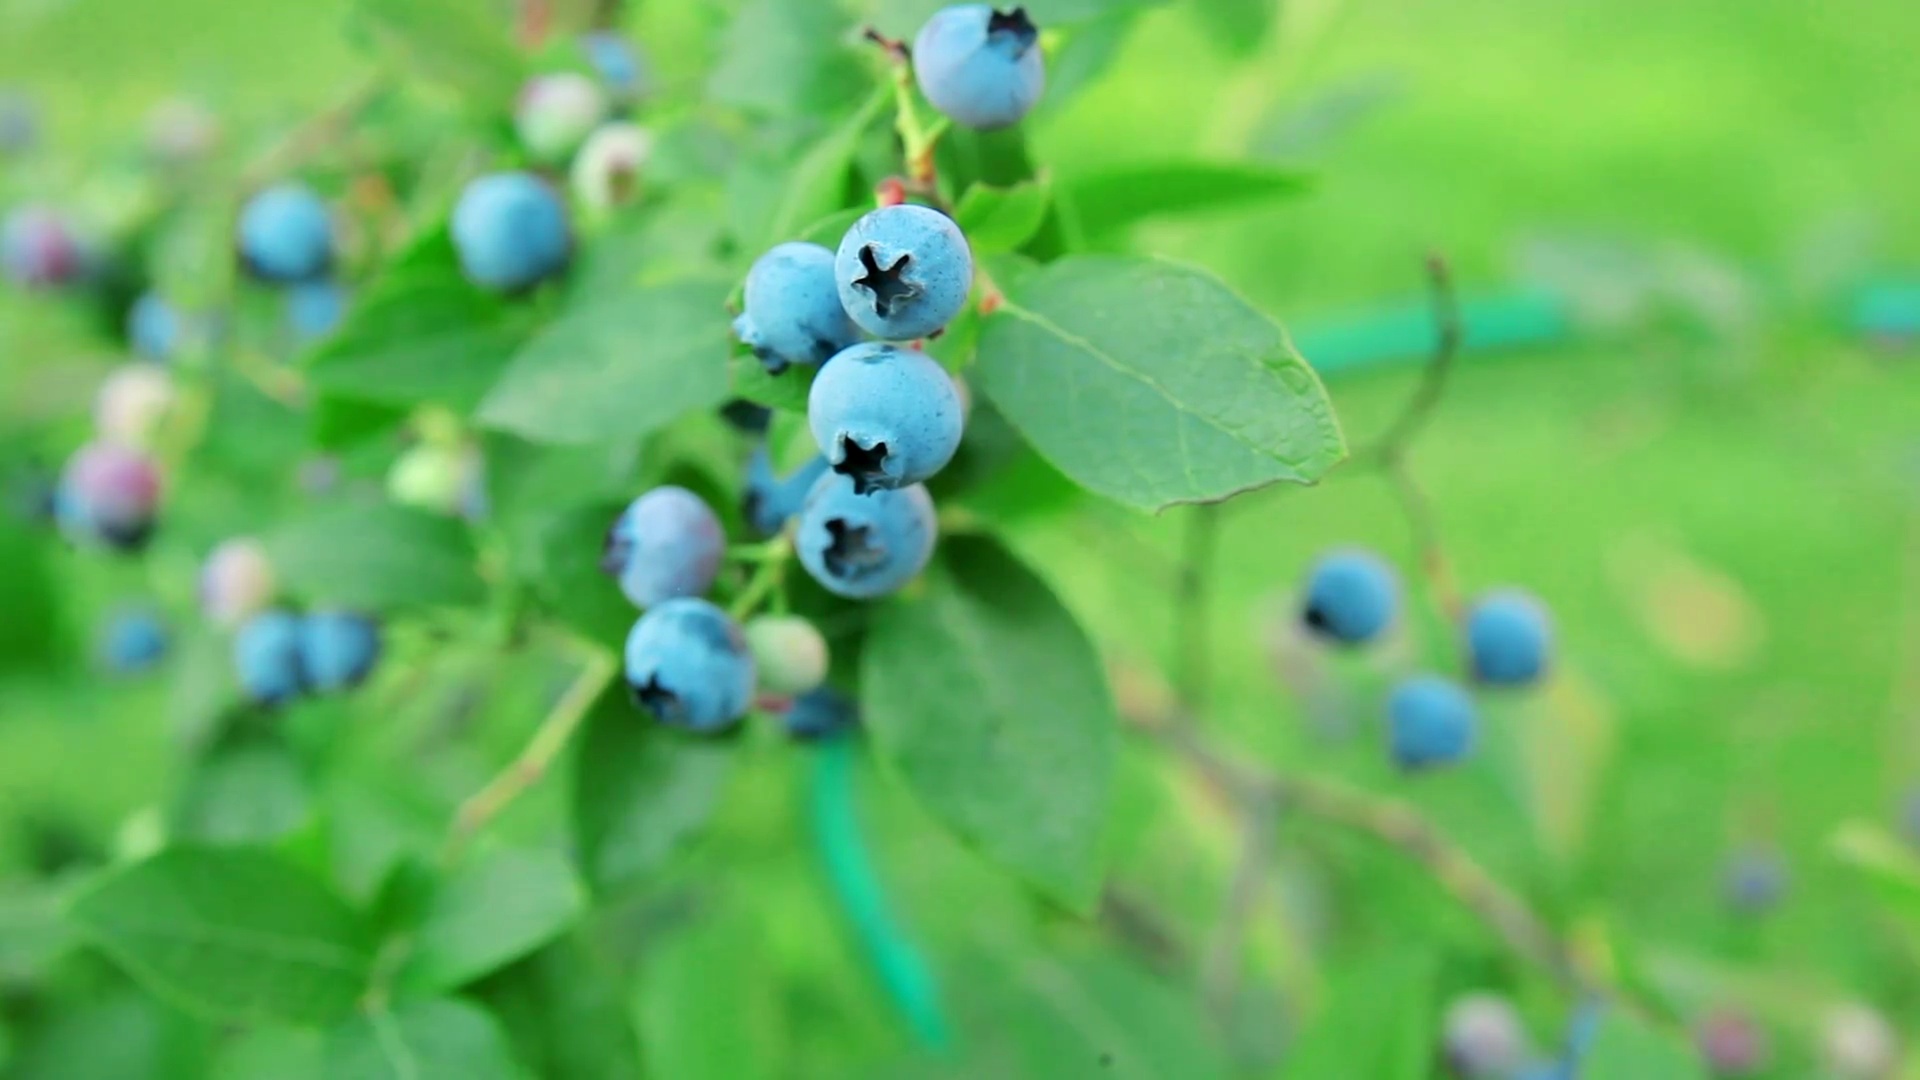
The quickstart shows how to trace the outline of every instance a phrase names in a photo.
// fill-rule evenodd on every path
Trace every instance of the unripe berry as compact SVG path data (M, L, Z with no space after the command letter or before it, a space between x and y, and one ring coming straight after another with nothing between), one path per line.
M121 550L137 550L144 546L153 529L160 492L160 481L156 465L142 452L116 443L97 441L80 448L66 463L55 499L55 515L64 533L76 543L99 543Z
M1871 1007L1860 1003L1848 1003L1831 1011L1824 1021L1821 1041L1823 1058L1835 1080L1888 1080L1895 1075L1900 1063L1900 1036L1883 1014Z
M157 104L148 114L146 121L146 147L149 154L161 162L174 165L187 164L207 157L219 144L221 132L218 118L201 103L187 98L171 98Z
M94 421L96 431L104 441L132 447L150 447L175 399L172 377L165 369L149 364L128 364L114 370L101 385L95 400Z
M523 87L515 108L515 127L522 144L534 159L544 162L557 162L571 154L605 117L608 104L604 91L591 77L575 72L561 72L533 77Z
M582 204L595 211L603 212L632 202L638 196L641 176L652 153L653 138L645 128L629 122L612 122L595 129L575 157L570 174L573 191Z
M787 615L768 615L753 619L745 627L746 638L758 669L760 691L781 697L792 697L812 690L823 682L828 671L829 655L827 643L813 623L802 617Z
M1443 1020L1443 1055L1451 1073L1463 1080L1489 1080L1505 1076L1519 1066L1527 1052L1526 1032L1512 1004L1502 997L1484 992L1460 997L1450 1005Z
M236 537L223 541L210 552L202 568L199 581L199 598L203 614L213 623L224 628L235 627L256 613L265 609L273 600L277 589L276 576L270 559L264 547L252 537Z
M87 258L83 243L66 217L51 209L40 206L24 206L11 211L0 226L0 264L14 283L25 288L52 288L75 283L85 275Z
M1695 1025L1693 1034L1696 1047L1712 1073L1717 1077L1738 1078L1756 1076L1767 1068L1770 1051L1766 1034L1752 1019L1742 1013L1723 1009L1709 1013Z

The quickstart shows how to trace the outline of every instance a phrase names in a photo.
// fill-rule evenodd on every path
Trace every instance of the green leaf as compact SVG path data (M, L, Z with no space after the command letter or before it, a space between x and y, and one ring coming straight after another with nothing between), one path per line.
M1303 172L1274 165L1248 162L1174 161L1121 166L1085 176L1062 178L1059 182L1066 189L1087 231L1114 234L1147 219L1176 214L1211 214L1295 196L1308 191L1311 182Z
M1707 1074L1691 1047L1680 1040L1650 1027L1643 1021L1619 1009L1613 1009L1602 1021L1591 1052L1584 1060L1578 1074L1581 1080L1640 1080L1657 1077L1661 1080L1706 1080Z
M1152 511L1179 503L1215 501L1278 481L1313 482L1343 458L1345 445L1331 405L1314 371L1294 351L1281 328L1204 271L1160 260L1115 257L1076 257L1001 282L1007 302L986 323L970 378L1042 456L1079 485L1116 501Z
M525 1074L512 1056L511 1049L498 1024L488 1013L466 1002L452 999L407 1001L360 1016L330 1033L325 1051L327 1080L521 1080Z
M153 992L190 1009L222 1020L321 1023L347 1015L366 984L371 957L365 930L342 901L306 873L261 850L184 848L171 849L143 862L111 871L74 900L67 916L80 932Z
M589 881L598 891L614 891L657 869L709 820L719 803L732 762L731 748L712 742L683 737L656 727L627 701L625 687L616 687L603 696L589 720L576 759L573 819L575 837Z
M1045 220L1050 206L1050 184L1045 178L1005 187L977 184L970 186L956 208L955 216L976 255L1004 254L1017 250L1038 232Z
M370 402L403 405L436 402L466 413L478 404L495 383L535 326L535 307L524 297L505 298L479 289L464 279L445 222L416 241L357 299L341 327L306 361L309 378L322 389Z
M519 56L506 34L507 20L485 17L483 7L455 0L360 0L354 12L379 43L402 56L408 73L445 85L478 111L507 106L519 88L521 77Z
M719 103L779 115L819 112L857 92L864 70L852 57L846 45L850 25L848 17L833 0L749 0L737 12L723 39L720 59L708 82L708 97Z
M254 1027L230 1037L219 1050L212 1069L212 1080L326 1080L323 1036L319 1031L303 1028L281 1027Z
M1243 59L1256 53L1265 39L1279 5L1272 0L1199 0L1191 9L1214 42L1232 57Z
M526 343L478 409L479 422L537 441L556 443L589 443L646 433L690 411L717 406L727 397L729 342L724 305L727 286L718 283L684 282L644 287L606 295L552 323Z
M464 527L456 520L383 503L327 507L283 524L262 539L278 573L289 590L308 601L385 612L404 607L478 604L486 594L474 567L474 550Z
M488 855L450 875L432 895L426 914L413 935L413 947L398 977L398 985L425 993L453 990L530 953L562 932L584 908L584 895L569 863L558 852L499 852Z
M1282 1077L1286 1080L1346 1080L1362 1076L1384 1080L1424 1080L1430 1075L1436 1039L1435 1022L1436 965L1434 955L1419 951L1396 951L1353 965L1333 989L1327 1006L1309 1025L1289 1053Z
M625 505L616 503L587 505L552 516L540 527L536 543L538 552L530 580L542 603L559 618L591 640L618 640L631 628L638 613L598 564L606 535Z
M804 229L846 209L848 177L862 135L881 115L892 100L890 89L883 87L872 95L859 111L826 134L785 174L785 195L774 213L766 246L795 238Z
M754 356L743 354L733 358L730 367L732 395L737 397L782 411L804 413L813 380L819 368L805 365L791 365L776 376L767 373L764 366Z
M885 607L867 639L862 670L862 706L878 751L941 823L1053 899L1080 913L1093 908L1101 881L1101 843L1116 764L1116 720L1098 657L1081 629L1044 584L992 538L960 536L945 539L923 594Z
M505 1026L523 1061L530 1063L536 1075L549 1080L638 1080L641 1070L640 1052L616 966L618 959L577 933L565 936L486 980L475 990Z
M633 1003L647 1075L685 1080L756 1080L787 1075L789 1068L777 974L760 917L722 900L708 906L695 922L666 931L648 953Z
M311 812L311 792L298 764L285 748L267 744L222 747L199 763L185 787L175 814L173 832L179 838L207 844L226 845L268 843L294 831L307 821Z
M818 244L836 252L844 236L854 223L870 211L869 207L861 206L838 211L827 215L801 230L795 240Z

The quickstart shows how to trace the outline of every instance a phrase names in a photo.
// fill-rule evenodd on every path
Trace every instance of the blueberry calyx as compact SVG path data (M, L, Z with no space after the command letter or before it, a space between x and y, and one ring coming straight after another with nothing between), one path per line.
M860 247L859 259L866 272L864 276L855 280L854 284L872 294L875 314L881 318L888 318L898 306L917 297L921 291L918 286L905 279L906 269L912 261L911 254L902 254L887 267L880 266L873 244Z

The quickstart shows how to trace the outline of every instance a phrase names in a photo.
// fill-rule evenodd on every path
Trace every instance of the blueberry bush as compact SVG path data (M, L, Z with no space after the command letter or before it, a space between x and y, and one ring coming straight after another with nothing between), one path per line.
M1103 76L1161 7L1146 0L1035 0L1020 7L899 0L354 0L337 28L357 78L313 110L156 100L147 131L120 132L113 160L59 160L30 88L0 97L5 348L0 695L7 711L68 717L42 744L0 742L52 779L7 798L0 874L0 1072L28 1077L416 1080L822 1077L1652 1078L1914 1076L1898 1020L1919 1002L1920 859L1865 806L1830 837L1861 943L1836 972L1767 971L1766 928L1799 886L1763 827L1694 875L1725 916L1678 947L1613 909L1596 811L1611 733L1588 702L1580 635L1515 570L1457 563L1421 456L1471 353L1562 332L1557 313L1464 299L1446 254L1407 249L1393 273L1426 292L1398 326L1415 374L1361 424L1343 423L1306 348L1235 277L1160 254L1169 222L1308 206L1315 177L1273 156L1192 153L1128 166L1052 160L1032 126L1073 102L1125 90ZM1303 521L1348 483L1386 494L1372 528L1317 546L1223 539L1249 506ZM1225 672L1229 561L1275 589L1257 697ZM1282 34L1274 4L1191 0L1179 11L1229 64ZM1110 567L1127 594L1126 620L1089 602L1081 567Z

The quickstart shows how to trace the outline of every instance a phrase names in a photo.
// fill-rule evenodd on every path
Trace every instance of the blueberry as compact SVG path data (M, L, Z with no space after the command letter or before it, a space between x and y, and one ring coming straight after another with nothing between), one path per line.
M23 92L9 89L0 91L0 156L18 155L33 149L39 137L39 110L33 99Z
M1337 551L1322 557L1313 567L1306 589L1303 620L1309 629L1330 640L1344 644L1360 644L1377 638L1392 622L1399 604L1399 582L1392 568L1381 558L1365 551Z
M783 724L789 736L799 741L818 741L858 727L859 718L857 703L849 696L830 686L824 685L798 696L784 714Z
M1020 121L1040 99L1046 81L1038 29L1020 6L1003 12L984 4L962 4L940 10L923 27L913 42L912 59L921 91L938 110L962 126L985 130L1007 127Z
M304 346L325 338L337 327L345 313L349 295L345 287L332 280L321 279L297 285L287 290L284 300L286 325L295 343Z
M220 141L220 124L216 115L203 104L190 98L171 98L157 104L147 115L145 136L147 152L161 162L177 165L190 163L209 156Z
M151 669L164 658L168 648L168 636L164 624L153 611L142 608L128 608L113 613L106 624L99 643L99 655L106 670L118 674L136 674Z
M648 89L646 64L633 45L625 38L612 30L595 30L580 36L580 44L588 60L607 92L616 102L629 103L644 95Z
M127 339L134 352L148 359L159 361L171 359L182 344L184 334L183 320L179 312L157 293L149 291L141 295L129 309L126 322Z
M490 173L472 181L464 188L452 216L451 233L463 269L470 280L483 287L503 291L520 291L556 274L566 267L572 244L565 210L555 193L541 180L528 172Z
M835 275L841 303L856 323L879 338L898 342L926 337L940 330L963 309L972 285L973 263L969 245L957 225L941 212L910 203L873 210L856 221L843 238L835 257Z
M653 143L651 134L639 125L625 122L606 123L594 130L575 157L570 172L572 190L581 203L594 210L603 212L633 201L638 194L640 177L651 155Z
M835 254L824 247L813 243L792 242L779 244L756 259L745 282L745 310L734 322L735 333L754 353L769 373L778 374L791 365L820 365L860 339L860 332L843 307L835 276Z
M953 458L962 437L963 407L952 378L934 360L915 350L881 343L862 343L842 352L823 368L812 384L808 401L808 422L814 438L835 472L852 478L856 493L903 487L933 477Z
M799 512L813 486L829 469L826 458L816 455L785 478L779 477L773 468L769 454L764 446L757 446L750 458L742 512L752 530L760 536L772 536L780 532L791 518Z
M754 658L759 677L759 689L766 693L784 698L802 694L819 686L826 677L829 659L828 647L824 638L812 622L802 617L789 615L768 615L753 619L745 626L745 636Z
M1545 607L1529 594L1516 590L1501 590L1486 595L1477 602L1467 615L1467 644L1475 677L1483 682L1496 685L1526 685L1538 680L1547 667L1551 640L1551 632Z
M1770 846L1754 845L1738 851L1729 856L1722 869L1722 891L1726 904L1737 913L1748 915L1762 915L1776 908L1784 896L1789 880L1787 865L1779 852Z
M270 282L288 283L309 280L324 273L333 259L333 227L328 208L312 190L298 183L284 183L267 188L252 197L241 211L238 228L238 248L244 264L255 276Z
M649 608L670 599L699 596L712 586L725 552L725 535L717 516L700 497L680 486L661 486L641 495L620 515L607 534L600 564L602 570L617 577L623 593L638 607Z
M625 676L635 704L665 725L703 732L722 731L742 718L752 704L755 682L755 664L741 630L723 610L702 598L684 597L668 600L649 609L635 624L625 643Z
M86 271L86 254L81 241L66 217L46 207L26 206L13 210L0 225L0 265L4 265L8 279L25 288L47 288L71 284L79 280Z
M720 414L723 420L736 431L751 435L764 435L771 426L772 410L765 406L748 400L735 398L730 400L720 408Z
M1442 1023L1443 1055L1451 1074L1465 1080L1490 1080L1506 1076L1519 1066L1527 1051L1527 1036L1519 1016L1509 1001L1495 994L1475 993L1456 999L1447 1010Z
M1766 1033L1746 1014L1728 1009L1721 1009L1710 1013L1696 1023L1692 1032L1696 1048L1714 1075L1721 1077L1751 1077L1766 1071L1770 1054Z
M357 686L372 670L380 654L381 640L377 623L367 616L347 611L320 611L308 613L300 622L300 663L309 688L317 692L332 692Z
M210 552L202 566L198 586L199 600L203 614L217 626L234 627L272 603L277 587L275 571L265 548L252 537L235 537L221 542Z
M1405 679L1392 692L1388 705L1392 757L1400 767L1411 771L1458 762L1469 754L1475 742L1477 718L1471 699L1457 684L1437 676L1423 675Z
M829 473L817 482L804 504L794 542L800 561L811 576L830 592L852 599L872 599L900 590L925 567L932 554L938 528L932 501L922 484L858 495L848 477Z
M145 447L151 444L175 399L173 380L167 370L150 364L134 363L115 369L101 385L95 397L94 420L97 433L104 441L132 447Z
M605 93L597 82L588 76L574 71L535 76L525 84L516 103L514 117L516 132L531 156L541 162L556 162L573 153L606 115L608 103Z
M158 472L150 458L127 446L101 441L84 445L66 462L55 498L55 515L64 533L77 543L97 542L121 550L139 550L150 537L156 516L160 487Z
M283 608L256 613L239 627L233 643L233 662L242 690L251 701L260 704L279 704L290 700L304 692L307 682L301 659L302 619Z

